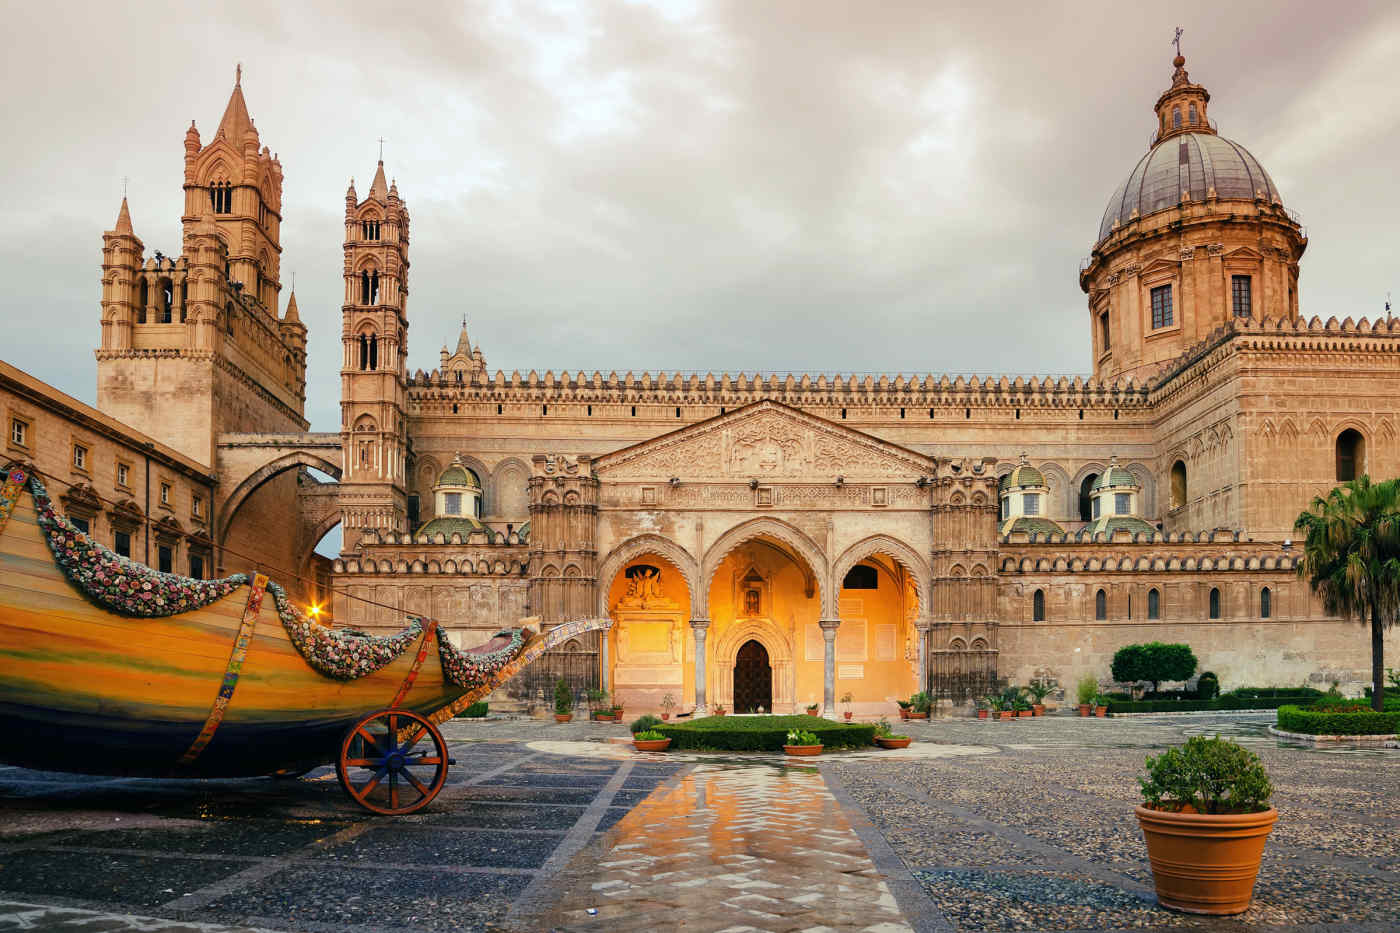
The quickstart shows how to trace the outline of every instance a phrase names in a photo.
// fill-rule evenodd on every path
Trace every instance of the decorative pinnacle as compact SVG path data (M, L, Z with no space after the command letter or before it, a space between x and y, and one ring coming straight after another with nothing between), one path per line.
M241 61L236 66L236 74L235 87L241 87Z

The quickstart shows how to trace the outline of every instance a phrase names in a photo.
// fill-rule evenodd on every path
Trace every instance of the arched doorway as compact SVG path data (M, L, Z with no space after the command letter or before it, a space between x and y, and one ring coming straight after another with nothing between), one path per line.
M773 707L772 698L772 670L766 648L756 640L749 640L742 645L737 653L733 673L733 684L734 690L733 704L735 713L771 712Z

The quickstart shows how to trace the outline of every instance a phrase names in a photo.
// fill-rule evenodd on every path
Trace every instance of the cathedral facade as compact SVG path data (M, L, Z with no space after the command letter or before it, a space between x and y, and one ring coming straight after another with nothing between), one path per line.
M232 572L249 551L307 577L320 534L340 523L344 547L329 569L335 621L367 629L398 628L405 612L436 616L468 646L528 616L545 625L606 615L615 623L597 643L573 646L630 711L660 707L796 710L811 704L874 713L926 686L956 691L992 679L1104 677L1117 647L1150 640L1185 641L1226 686L1367 680L1369 643L1360 628L1329 617L1297 574L1291 522L1313 497L1352 477L1400 475L1400 322L1303 315L1297 282L1307 234L1253 154L1218 133L1207 93L1176 58L1170 86L1156 102L1153 144L1112 193L1092 252L1079 271L1095 368L1087 379L493 371L465 328L429 369L409 350L409 209L381 162L363 198L352 184L345 197L340 433L308 434L303 416L306 332L291 301L278 315L281 164L261 144L238 87L209 144L192 125L186 138L184 255L146 259L125 211L105 240L98 407L204 465L216 478L218 569ZM183 417L152 419L154 397L179 398ZM306 467L339 479L318 483Z

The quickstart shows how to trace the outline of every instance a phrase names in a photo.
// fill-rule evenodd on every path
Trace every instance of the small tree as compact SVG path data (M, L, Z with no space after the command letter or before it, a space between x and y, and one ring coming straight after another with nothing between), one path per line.
M1371 625L1372 705L1377 712L1384 709L1385 674L1383 633L1400 618L1400 479L1373 484L1366 475L1332 489L1325 497L1315 497L1309 510L1298 515L1294 530L1304 533L1303 556L1297 567L1299 576L1307 579L1329 613Z
M556 684L554 692L554 703L556 715L564 715L571 713L573 706L573 694L564 678L559 678Z
M1131 683L1149 681L1155 694L1161 681L1185 681L1194 674L1197 666L1197 659L1188 645L1153 642L1147 644L1124 646L1115 653L1112 664L1112 675L1116 681Z
M1142 645L1128 645L1116 650L1111 665L1111 672L1115 681L1132 684L1151 679L1148 673L1146 648Z

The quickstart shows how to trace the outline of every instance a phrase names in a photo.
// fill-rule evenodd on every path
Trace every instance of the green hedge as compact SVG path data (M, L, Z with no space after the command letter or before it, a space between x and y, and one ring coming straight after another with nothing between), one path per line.
M1287 704L1296 703L1300 697L1252 698L1226 695L1213 700L1183 700L1109 701L1108 706L1109 713L1193 712L1198 711L1261 710L1276 709Z
M692 749L746 751L776 751L782 749L789 731L799 729L814 733L825 748L861 747L873 745L875 726L871 724L843 724L813 716L798 715L794 716L712 716L685 723L666 723L656 729L672 741L671 749Z
M1313 699L1323 696L1323 691L1314 688L1304 687L1239 687L1228 692L1226 696L1241 698L1278 698Z
M1400 733L1400 712L1376 712L1372 711L1346 712L1309 710L1292 705L1286 705L1279 708L1277 722L1278 728L1284 731L1317 735L1384 735Z

